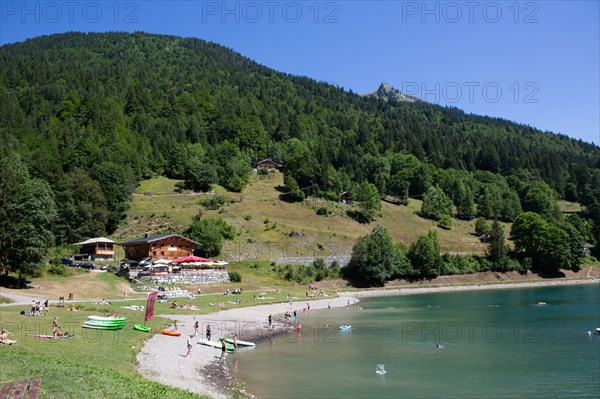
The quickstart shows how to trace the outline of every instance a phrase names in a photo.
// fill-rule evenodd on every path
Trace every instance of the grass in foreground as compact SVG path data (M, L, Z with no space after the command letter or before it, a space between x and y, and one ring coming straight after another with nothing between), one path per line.
M140 376L132 372L123 372L100 366L72 360L65 356L51 355L35 350L21 346L11 346L0 351L0 360L2 364L2 374L0 380L0 384L21 379L38 377L42 379L40 398L70 398L79 399L83 397L92 399L117 398L130 399L147 398L176 399L183 398L207 398L179 389L170 387L144 379ZM61 344L52 342L44 344L50 346Z
M19 310L24 310L28 306L1 307L1 327L9 330L18 342L13 346L0 346L0 362L2 369L0 376L0 384L21 379L38 377L42 378L41 398L152 398L201 398L201 396L143 379L134 369L135 356L150 334L134 331L132 325L143 321L143 312L128 311L115 306L114 310L129 319L124 330L112 331L83 329L81 325L91 314L100 315L106 313L90 305L82 305L89 310L74 312L70 312L64 308L52 306L48 315L31 317L19 315ZM58 317L61 329L75 336L71 338L49 339L37 339L30 334L52 334L52 321L54 316ZM147 324L156 331L167 324L164 319L156 318Z

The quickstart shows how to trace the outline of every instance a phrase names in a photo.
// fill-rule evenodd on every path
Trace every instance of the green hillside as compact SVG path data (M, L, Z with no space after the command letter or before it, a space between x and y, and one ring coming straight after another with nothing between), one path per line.
M243 194L228 191L222 188L216 188L216 195L232 198L233 203L217 210L208 210L199 203L212 195L179 194L168 189L175 186L176 181L160 178L143 181L136 191L126 218L114 236L117 240L139 236L147 232L153 234L185 231L200 210L204 218L211 217L222 218L237 229L238 235L235 240L225 243L222 256L231 260L242 260L255 257L265 259L278 258L347 256L351 254L353 245L358 237L368 234L376 224L386 225L395 240L410 244L421 234L433 229L439 234L444 252L483 254L484 247L474 234L474 221L456 221L450 230L440 228L433 222L418 216L422 201L411 199L406 207L384 202L374 221L369 224L358 223L346 214L357 206L312 197L300 203L291 203L280 200L281 192L276 189L283 184L283 175L277 171L263 177L254 174ZM330 212L326 217L316 214L317 208L325 208Z
M67 245L91 237L109 235L132 236L144 231L167 231L189 226L192 196L151 197L143 192L162 194L177 190L203 192L215 189L238 193L238 202L224 208L221 216L237 228L236 244L252 244L252 239L265 244L316 246L321 251L347 243L341 237L356 238L377 223L387 225L397 239L409 241L432 225L453 225L452 229L439 231L444 243L461 249L472 244L468 225L478 217L512 223L524 212L534 212L553 224L561 223L557 199L582 203L581 221L550 231L555 239L573 229L600 248L600 147L501 119L467 114L460 110L426 103L402 103L389 98L365 97L325 83L272 70L220 45L193 38L136 33L70 33L41 37L0 47L0 255L0 268L35 267L52 245ZM253 182L252 163L268 157L285 166L275 185ZM350 192L356 208L349 213L337 203L342 192ZM152 178L172 179L148 182L137 197L130 196L141 181ZM317 218L315 209L323 204L333 215ZM379 201L383 195L406 205L396 207ZM24 253L11 253L17 240ZM416 210L430 222L416 218Z

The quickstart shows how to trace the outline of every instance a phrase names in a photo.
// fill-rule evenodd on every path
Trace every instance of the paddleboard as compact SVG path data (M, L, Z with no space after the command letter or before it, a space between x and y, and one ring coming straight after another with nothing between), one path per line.
M96 326L116 327L123 327L125 324L125 322L113 323L109 323L105 321L92 320L88 320L84 323Z
M219 349L223 348L222 347L222 345L220 341L199 340L198 343L199 344ZM233 351L234 349L233 345L227 344L226 345L226 350L229 351Z
M87 317L89 320L106 321L119 322L123 322L127 319L125 318L112 317L96 316L92 315Z
M255 347L255 343L248 341L244 341L238 340L237 342L238 346L244 346ZM234 341L233 338L225 338L226 343L228 343L233 345ZM223 338L219 338L220 341Z
M123 328L123 326L103 326L85 323L81 326L85 328L95 329L114 330L119 330Z

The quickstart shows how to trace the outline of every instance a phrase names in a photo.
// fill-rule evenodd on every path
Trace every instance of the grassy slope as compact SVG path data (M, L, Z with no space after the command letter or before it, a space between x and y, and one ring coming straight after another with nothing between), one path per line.
M114 275L113 273L93 272L75 268L67 268L74 274L68 278L46 274L45 276L36 278L31 278L29 286L40 285L41 289L15 290L3 288L6 292L34 297L39 300L50 299L59 299L60 296L67 298L69 293L73 293L75 299L113 298L122 297L124 291L128 289L129 285L127 281Z
M218 187L216 191L220 195L232 198L237 202L224 208L224 211L207 211L198 204L205 196L192 195L156 196L135 195L133 199L131 209L125 222L115 235L118 239L138 237L146 231L153 233L163 233L169 231L182 232L191 222L193 217L201 210L203 217L220 217L235 226L239 234L235 242L225 242L223 256L230 260L244 260L258 257L264 259L287 257L299 257L349 255L357 237L369 233L377 223L385 225L396 240L410 244L417 236L432 229L438 231L444 251L455 252L481 253L484 249L472 234L474 221L466 222L455 220L451 230L440 229L431 221L419 217L416 213L421 208L421 201L411 200L408 206L400 206L384 203L375 221L367 225L358 223L348 217L346 213L353 206L312 198L302 203L288 203L280 200L280 193L276 188L283 185L283 176L278 172L265 177L253 176L250 184L243 193L232 193ZM150 188L156 193L168 193L176 181L161 178L144 181L137 192L149 192ZM314 210L319 207L325 207L331 212L331 216L318 216ZM291 232L298 232L297 237L290 237Z

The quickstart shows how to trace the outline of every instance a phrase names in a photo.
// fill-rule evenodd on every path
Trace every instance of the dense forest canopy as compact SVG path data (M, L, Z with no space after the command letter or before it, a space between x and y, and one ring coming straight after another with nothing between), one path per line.
M32 180L48 182L55 197L57 217L52 227L58 244L113 232L125 212L128 199L138 180L159 174L184 180L190 189L207 190L214 182L241 192L247 183L253 161L269 157L285 165L285 182L294 199L302 199L306 186L326 197L351 189L371 200L373 190L400 198L429 194L425 216L471 219L477 216L512 221L523 211L555 213L544 201L546 195L591 204L594 200L593 188L600 187L600 147L501 119L466 114L462 110L425 103L403 103L358 95L313 79L281 73L258 64L222 46L197 39L137 33L68 33L37 38L0 47L0 155L14 154L27 168ZM446 212L439 214L436 203L445 203Z

